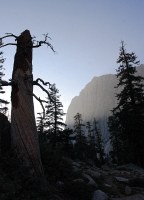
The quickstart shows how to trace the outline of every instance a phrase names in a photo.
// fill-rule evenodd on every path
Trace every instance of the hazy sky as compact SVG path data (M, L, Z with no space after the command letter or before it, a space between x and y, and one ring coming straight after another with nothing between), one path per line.
M72 98L78 94L91 79L95 76L111 73L115 73L115 69L119 66L116 63L119 53L119 49L121 40L125 40L127 51L134 51L141 63L144 63L144 0L22 0L0 0L0 37L10 32L16 35L18 35L26 29L30 30L32 36L36 36L38 40L43 39L43 34L48 32L53 41L50 41L57 53L55 54L45 46L38 49L34 49L33 56L33 70L34 78L40 77L49 82L55 83L61 94L61 100L64 106L65 112ZM12 70L15 51L15 47L11 46L7 47L3 48L4 56L6 59L4 66L6 69L6 79L10 79ZM13 41L13 39L9 40L7 38L6 42Z

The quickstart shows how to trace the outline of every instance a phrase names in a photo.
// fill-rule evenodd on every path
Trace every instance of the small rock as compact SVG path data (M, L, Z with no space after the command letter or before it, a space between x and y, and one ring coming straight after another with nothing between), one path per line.
M103 185L109 188L113 187L112 186L108 184L105 184Z
M76 166L73 166L73 171L76 172L80 171L80 168Z
M136 195L127 196L127 197L116 198L112 198L112 200L144 200L144 195L140 194L136 194ZM98 200L98 199L97 198L97 200Z
M118 182L127 183L130 181L126 178L122 177L115 177L115 178Z
M76 162L72 162L72 165L80 168L82 166L80 164Z
M101 176L104 177L109 175L109 172L103 171L101 171Z
M72 181L75 182L79 182L84 183L84 180L82 179L76 179Z
M58 187L63 187L64 185L65 184L61 181L57 181L56 184Z
M126 186L125 189L125 193L126 195L130 195L132 192L132 188L128 186Z
M91 185L97 187L97 186L96 182L92 179L93 178L88 175L83 173L82 175L84 175L82 176L88 180L88 183L86 184Z
M94 193L92 199L93 200L108 200L108 198L107 194L100 190L98 190L94 191Z
M141 174L143 174L144 173L144 169L136 165L132 164L125 164L127 165L122 165L117 167L118 170L125 170L129 171L138 172Z
M102 165L101 168L106 171L109 171L110 170L110 166L109 166L105 164L106 165Z
M101 173L90 169L89 168L86 172L86 174L87 174L95 178L100 178L101 177Z

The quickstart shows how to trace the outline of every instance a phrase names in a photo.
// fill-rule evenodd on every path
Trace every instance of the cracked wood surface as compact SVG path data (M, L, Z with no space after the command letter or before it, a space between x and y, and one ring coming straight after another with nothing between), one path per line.
M32 42L30 32L26 29L17 39L17 50L15 55L13 72L12 77L15 83L12 87L11 99L12 101L11 123L12 145L14 149L21 164L25 166L30 167L31 174L38 176L43 176L43 169L40 156L39 144L38 143L38 138L34 113L33 95L33 87L32 64Z

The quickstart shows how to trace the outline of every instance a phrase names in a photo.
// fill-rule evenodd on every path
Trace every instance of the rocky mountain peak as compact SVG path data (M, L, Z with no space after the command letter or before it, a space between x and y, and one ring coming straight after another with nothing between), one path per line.
M111 110L117 105L116 93L120 92L114 87L117 85L118 81L115 75L116 74L106 74L108 75L103 75L98 77L94 77L80 92L79 95L73 98L68 108L66 118L66 124L67 124L69 128L73 128L74 122L74 117L78 112L82 115L83 123L86 123L87 121L92 122L94 118L98 121L99 127L100 128L105 145L105 150L108 151L109 147L109 135L107 123L108 118L111 114ZM137 67L137 73L142 76L144 76L144 65L140 65L142 66Z

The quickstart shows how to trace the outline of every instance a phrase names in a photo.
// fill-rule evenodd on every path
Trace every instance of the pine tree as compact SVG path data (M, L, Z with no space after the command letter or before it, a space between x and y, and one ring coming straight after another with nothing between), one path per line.
M44 124L43 113L36 113L38 114L37 121L37 130L38 134L43 134L44 130Z
M65 114L63 110L63 106L59 98L60 98L59 91L56 87L54 83L51 89L51 93L50 94L52 101L48 101L48 104L46 106L46 113L45 126L47 127L47 131L49 135L52 140L53 145L55 146L58 141L58 139L60 131L62 131L65 126L66 126L64 122L63 124L63 117Z
M85 134L83 129L84 125L83 123L82 116L80 113L77 113L74 117L74 130L76 141L75 145L76 157L82 160L86 160L87 158L87 142Z
M136 68L139 64L139 60L138 62L135 53L127 53L124 47L124 43L122 41L122 45L120 49L120 53L119 57L117 61L120 65L117 71L117 77L119 81L117 88L121 88L121 90L119 94L117 94L118 105L112 110L113 115L113 119L116 119L119 125L117 126L119 127L120 139L121 140L123 144L123 148L124 152L123 157L124 162L135 162L133 163L144 165L144 152L143 148L144 140L144 114L143 116L144 110L144 95L143 86L144 88L143 82L144 78L140 76L136 76ZM112 132L111 133L111 137L116 141L117 136L116 135L115 131L114 131Z
M47 143L47 134L45 128L45 119L43 117L43 113L36 113L38 114L37 119L36 123L37 121L37 131L39 139L39 142L41 146L43 143Z
M6 113L8 109L7 105L8 105L9 102L1 98L0 99L0 113L6 114ZM0 64L1 62L0 69L0 83L2 80L3 75L4 77L3 69L3 65L2 65L4 62L4 60L1 56L0 58ZM5 92L0 84L0 94L4 94ZM2 52L0 52L0 55L2 55Z
M100 164L103 164L104 162L104 147L101 134L100 129L98 127L98 123L95 118L93 122L94 131L96 142L96 150L98 159L100 162Z
M108 122L109 132L111 133L110 136L110 137L112 148L111 152L110 150L110 155L113 163L115 163L119 165L119 164L123 164L124 147L122 140L122 135L121 130L122 132L120 125L119 120L117 116L113 114L113 115L108 118Z
M88 148L87 147L88 154L88 158L92 160L93 162L97 162L97 155L96 142L96 138L94 132L94 130L91 123L89 122L86 123L87 134L87 138Z
M74 137L73 130L71 129L65 129L61 131L60 130L59 139L59 143L61 147L62 152L63 150L63 155L73 158L74 155L72 154L74 154L73 149L73 143Z

